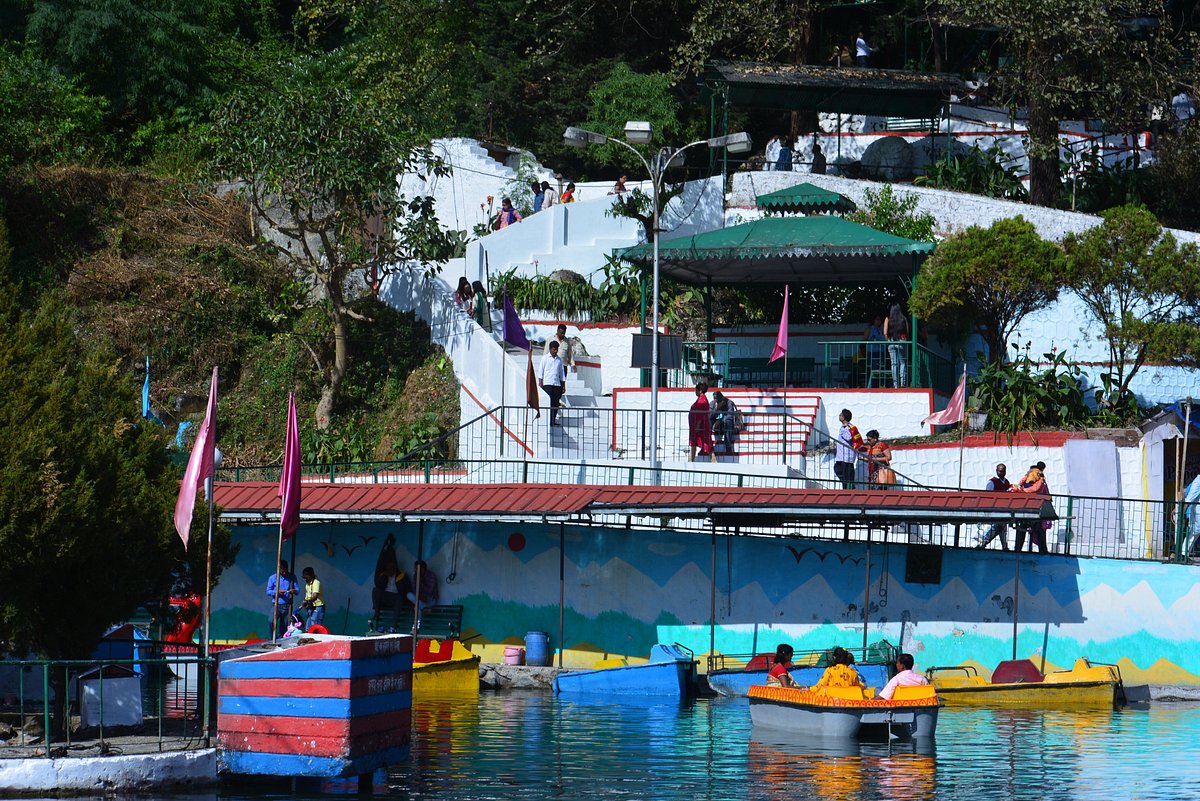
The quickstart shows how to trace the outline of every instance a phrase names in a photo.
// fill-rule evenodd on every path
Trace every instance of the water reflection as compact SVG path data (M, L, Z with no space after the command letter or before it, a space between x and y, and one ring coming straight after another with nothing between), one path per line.
M903 801L915 801L935 798L936 780L936 745L932 739L872 742L846 738L825 738L797 735L754 726L750 735L747 764L749 775L762 785L763 797L768 799L812 796L833 801L850 801L877 796Z

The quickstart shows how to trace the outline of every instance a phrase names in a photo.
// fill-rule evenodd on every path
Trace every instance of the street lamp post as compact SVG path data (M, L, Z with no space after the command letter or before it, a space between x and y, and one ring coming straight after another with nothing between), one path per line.
M652 238L653 264L652 293L651 402L649 434L651 462L654 483L659 483L660 471L657 424L659 379L659 306L660 284L659 254L660 210L659 198L665 173L687 149L701 145L714 149L723 147L734 153L748 152L752 147L750 134L742 132L691 142L673 151L668 147L662 147L650 162L633 146L650 144L653 134L652 124L644 121L628 121L624 130L625 140L575 127L568 127L564 133L564 143L578 148L594 144L616 143L633 152L650 175L652 188L652 230L648 233Z

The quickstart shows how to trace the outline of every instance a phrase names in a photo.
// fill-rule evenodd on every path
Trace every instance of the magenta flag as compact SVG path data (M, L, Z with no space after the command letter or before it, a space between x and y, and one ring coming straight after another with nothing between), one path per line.
M773 362L778 359L786 356L787 352L788 336L788 310L789 288L785 285L785 294L782 313L776 342L768 363Z
M947 407L943 410L930 415L922 421L922 425L926 424L937 425L952 425L963 420L965 408L966 386L966 375L965 370L959 383L951 397Z
M280 530L281 542L287 541L297 531L300 519L301 485L301 462L297 418L294 393L290 393L288 407L283 468L279 488L279 496L282 500L281 509Z
M186 551L189 543L189 537L196 497L199 488L206 479L214 477L214 454L216 435L215 425L216 421L218 378L218 368L214 367L205 418L197 434L181 485L174 513L175 528L182 540Z

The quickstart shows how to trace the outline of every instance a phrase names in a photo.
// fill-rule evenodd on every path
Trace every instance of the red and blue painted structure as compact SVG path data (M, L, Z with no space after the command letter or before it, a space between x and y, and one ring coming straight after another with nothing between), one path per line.
M322 637L317 641L275 651L221 662L218 689L218 755L222 770L236 774L329 777L366 774L405 758L410 741L412 685L412 640L406 635L364 638Z

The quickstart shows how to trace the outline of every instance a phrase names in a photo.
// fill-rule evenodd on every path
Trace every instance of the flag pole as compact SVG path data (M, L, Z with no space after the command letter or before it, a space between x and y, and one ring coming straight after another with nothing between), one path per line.
M965 436L967 425L967 417L965 409L965 390L964 388L963 409L963 413L960 422L960 447L959 460L958 483L958 489L962 491L963 485L963 468L964 458ZM966 375L966 364L964 360L963 368L962 379L965 389Z

